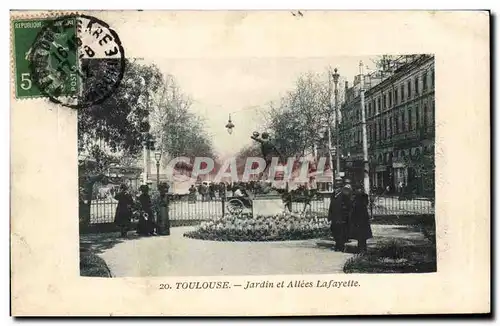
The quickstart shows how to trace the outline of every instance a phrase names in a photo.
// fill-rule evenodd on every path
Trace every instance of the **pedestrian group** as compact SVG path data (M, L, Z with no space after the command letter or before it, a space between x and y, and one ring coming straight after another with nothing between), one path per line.
M157 223L160 219L162 203L164 201L157 200L156 206L153 203L149 192L149 188L146 184L139 187L140 195L134 200L133 196L130 193L127 185L124 184L120 186L119 192L114 197L118 202L115 215L115 223L120 229L121 236L126 237L131 227L131 222L134 217L138 220L137 227L137 234L147 236L158 235L159 231L159 223ZM165 196L167 190L160 187L160 198ZM169 224L167 219L165 227L165 235L169 234ZM156 209L152 209L154 205ZM156 216L156 223L155 220L155 214Z
M350 238L358 241L358 248L361 253L367 251L367 239L372 238L372 232L370 224L370 217L368 211L369 199L363 188L360 186L353 188L351 184L347 184L342 187L340 193L333 192L329 208L328 219L331 224L331 230L335 243L335 251L345 251L345 245Z

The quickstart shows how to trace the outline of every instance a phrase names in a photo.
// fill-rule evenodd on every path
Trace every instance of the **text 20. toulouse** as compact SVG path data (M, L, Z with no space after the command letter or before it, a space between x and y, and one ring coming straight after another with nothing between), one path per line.
M325 289L334 288L359 287L359 282L354 280L340 281L329 280L329 281L318 280L317 282L300 280L296 280L294 281L281 281L275 282L267 281L255 282L247 281L243 289L276 288L311 288L315 287L320 288L327 288ZM196 290L219 289L228 289L232 288L229 282L225 281L208 281L202 282L197 281L193 282L176 282L174 287L166 283L159 284L159 289L169 290L167 289L186 290ZM241 287L241 285L234 285L234 287Z

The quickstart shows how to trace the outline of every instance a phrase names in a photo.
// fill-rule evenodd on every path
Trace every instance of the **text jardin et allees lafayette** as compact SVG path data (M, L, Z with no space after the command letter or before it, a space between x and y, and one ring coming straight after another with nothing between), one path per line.
M270 281L266 280L264 281L247 281L239 283L233 283L225 281L199 281L177 282L171 285L166 283L160 284L160 289L185 290L211 290L234 289L240 289L249 290L253 289L284 288L318 288L331 289L359 287L360 285L357 280L326 280L308 281L304 280Z

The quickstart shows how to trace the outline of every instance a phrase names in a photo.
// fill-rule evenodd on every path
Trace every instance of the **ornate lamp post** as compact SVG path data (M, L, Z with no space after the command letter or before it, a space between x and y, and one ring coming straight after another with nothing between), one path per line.
M335 178L337 182L340 178L340 157L339 152L340 154L339 141L339 126L338 103L338 85L339 75L337 72L337 68L335 68L333 73L332 76L334 84L334 102L335 122L336 144L336 169Z
M366 123L365 100L364 77L364 66L361 60L359 65L360 73L360 100L361 106L362 142L363 150L364 172L364 189L366 194L370 194L370 177L369 179L370 168L368 158L368 151L367 130Z
M140 129L143 138L142 142L143 148L143 184L146 185L148 181L150 149L151 149L153 141L152 141L150 133L149 112L149 91L146 87L146 83L145 79L141 76L140 78L141 92L145 93L145 101L143 111L144 109L144 115L140 123Z
M160 166L161 152L158 150L157 150L154 155L155 155L156 164L157 180L157 188L159 188L160 184L160 175L159 177Z

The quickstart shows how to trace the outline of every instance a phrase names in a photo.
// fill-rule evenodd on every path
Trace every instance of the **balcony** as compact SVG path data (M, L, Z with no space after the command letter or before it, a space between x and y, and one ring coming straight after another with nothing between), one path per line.
M392 141L395 143L405 141L414 140L419 139L420 133L420 132L416 130L412 130L403 133L397 134L392 136Z

